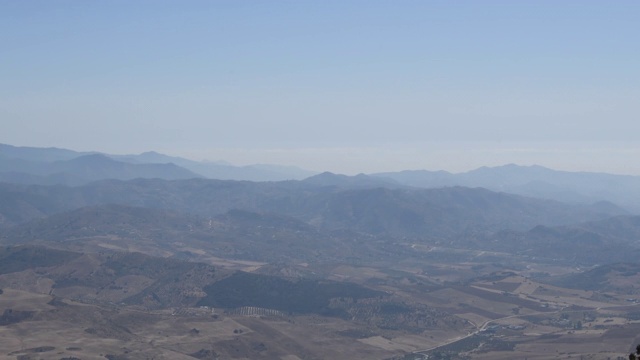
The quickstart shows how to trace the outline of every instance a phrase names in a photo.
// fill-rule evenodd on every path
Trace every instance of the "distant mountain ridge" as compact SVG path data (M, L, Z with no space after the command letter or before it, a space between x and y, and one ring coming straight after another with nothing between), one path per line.
M0 144L0 156L12 159L18 159L39 162L48 162L70 160L77 157L86 155L97 154L97 152L79 152L71 150L52 147L47 148L14 146L6 144Z
M151 151L136 155L113 155L53 148L18 147L0 143L0 182L41 185L60 185L79 186L93 181L110 179L127 180L138 178L157 178L169 180L203 177L224 180L266 181L303 180L306 184L347 189L383 187L393 189L410 187L433 188L460 186L467 187L481 187L495 191L572 203L587 204L600 203L604 207L609 202L619 205L635 213L640 213L640 176L617 175L601 173L557 171L540 166L520 166L512 164L495 167L482 167L468 172L455 174L444 171L410 170L349 176L326 172L319 174L292 166L264 165L235 166L222 162L202 162L166 155Z
M265 164L258 164L243 166L235 166L225 162L194 161L178 157L170 156L151 151L136 155L108 155L116 160L134 163L165 163L170 162L190 170L203 176L209 178L223 180L271 181L292 180L299 180L314 175L315 172L305 170L292 166L271 165Z
M624 293L637 295L638 291L638 283L637 279L640 278L640 264L633 262L621 262L598 266L585 272L574 274L566 275L549 279L549 282L554 285L563 286L570 288L605 292L612 291L623 291Z
M492 234L457 238L449 244L458 248L475 249L510 253L535 258L539 260L567 262L592 265L607 262L635 261L640 255L640 216L621 215L604 219L557 226L538 225L526 231L505 229Z
M211 217L236 209L254 212L273 213L295 218L324 230L347 230L370 234L418 237L447 237L472 229L487 231L506 229L525 230L537 225L559 225L601 219L626 213L614 206L604 211L599 206L583 205L570 205L555 201L530 198L486 190L459 187L434 189L396 188L339 188L314 185L299 181L269 182L230 181L198 179L168 181L159 179L137 179L129 181L112 180L96 182L80 187L55 187L0 184L0 195L5 200L0 205L0 224L7 226L56 213L93 205L116 204L169 210Z
M100 246L108 243L110 249L130 249L165 257L172 253L177 258L206 261L201 255L204 250L222 256L259 261L309 261L320 256L334 260L343 259L357 249L361 255L364 251L353 241L364 238L353 233L341 233L323 232L300 220L282 215L234 210L212 217L195 216L165 210L109 204L86 207L56 214L8 229L0 235L0 242L15 244L37 243L73 251L92 252L103 250Z
M201 176L188 170L171 163L161 164L133 164L117 161L101 154L87 154L67 160L59 160L51 162L39 162L0 156L0 180L7 182L47 185L59 184L76 186L99 180L108 179L128 180L138 178L160 178L170 180L196 178Z
M305 183L320 186L342 188L373 188L377 187L396 188L405 187L396 181L391 179L383 178L361 174L350 176L328 172L323 172L323 173L312 176L301 181Z
M24 184L49 185L66 185L75 186L98 180L113 179L126 180L136 178L160 178L168 180L203 177L227 180L271 181L302 179L313 175L316 173L291 166L285 166L261 164L244 166L235 166L222 162L200 162L153 152L147 152L137 155L114 155L95 152L78 152L66 149L52 148L22 147L0 144L0 181Z
M103 248L138 251L157 255L204 261L201 250L221 256L257 261L309 261L321 259L358 259L364 261L380 255L392 243L423 243L453 248L506 253L547 261L590 265L614 261L632 261L640 255L640 216L616 216L599 220L558 226L540 225L524 230L528 217L534 216L542 223L551 224L554 219L541 217L537 212L550 212L553 218L565 210L552 208L542 202L529 204L532 209L525 209L522 202L509 195L496 199L489 190L456 188L448 191L440 190L407 193L416 200L409 202L388 189L349 190L337 193L340 199L337 203L330 197L323 198L329 207L314 210L316 214L304 219L280 214L231 209L225 213L212 216L197 216L167 210L110 204L90 206L59 213L6 229L0 235L0 242L7 244L46 244L60 249L87 252L99 252ZM402 247L394 246L396 256L411 256ZM421 196L427 196L431 205L426 205Z
M553 199L566 202L581 203L593 203L605 200L625 207L640 214L640 176L605 174L607 173L558 171L539 166L521 166L512 164L495 167L483 167L470 171L456 174L442 171L412 170L370 174L373 176L392 179L403 185L425 188L433 188L449 186L483 187L491 190L541 198Z

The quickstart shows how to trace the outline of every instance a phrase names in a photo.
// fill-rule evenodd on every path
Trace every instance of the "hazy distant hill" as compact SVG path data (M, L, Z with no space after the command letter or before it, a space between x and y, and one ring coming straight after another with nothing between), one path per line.
M332 204L320 215L330 218L318 227L298 219L282 215L233 210L211 217L180 214L173 211L110 204L86 207L53 215L7 229L0 235L0 241L6 244L36 243L54 245L60 249L87 252L100 252L107 248L203 261L211 254L231 258L269 262L336 261L365 262L382 256L388 260L419 255L390 244L407 236L417 241L422 239L444 246L510 253L565 263L594 264L605 262L629 261L640 255L640 217L622 216L574 225L552 227L539 225L528 231L504 230L493 233L489 229L500 229L488 219L478 219L468 202L463 206L469 210L434 209L430 216L410 207L421 202L404 203L405 211L397 213L399 204L390 204L382 200L390 190L378 189L367 196L373 203L356 204L346 195L346 203ZM505 212L513 211L512 207L496 203L492 206L505 207ZM476 203L485 205L494 200L479 200L476 193ZM454 190L464 192L472 189L459 188ZM349 209L350 215L339 209ZM463 195L449 193L448 197ZM491 191L483 190L490 198ZM496 213L488 207L489 212Z
M549 279L548 282L552 284L569 288L596 291L616 291L628 294L637 294L640 290L639 286L640 274L640 264L633 262L625 262L621 263L615 263L602 265L581 273L567 275Z
M178 166L172 163L158 164L130 164L113 160L106 156L98 154L79 157L65 162L59 162L53 163L56 170L60 169L60 172L77 174L81 177L92 181L104 179L111 179L126 180L138 178L156 178L170 180L196 178L201 176Z
M160 244L169 241L177 241L182 238L195 228L202 227L204 222L202 218L180 214L166 210L134 207L121 205L108 204L102 205L85 207L66 212L59 213L18 226L3 233L2 238L18 243L42 239L54 242L68 241L76 239L84 239L93 237L114 236L130 239L134 241L146 238L152 238Z
M261 164L242 166L236 166L223 162L194 161L178 157L170 156L151 151L135 155L121 155L101 154L97 152L78 152L66 149L52 148L20 147L0 144L0 181L18 183L48 185L54 184L77 185L96 180L96 175L102 172L104 176L98 179L123 179L132 177L115 176L107 170L113 171L114 163L105 164L98 162L96 166L101 164L106 165L107 169L94 168L91 176L81 176L72 171L58 169L61 165L52 163L68 161L89 155L103 155L121 163L137 165L147 165L148 171L151 164L156 166L174 164L173 172L177 167L186 169L192 173L190 177L197 177L202 176L210 178L228 180L273 181L296 179L303 179L316 173L291 166ZM158 177L168 179L177 178L173 176L150 176L144 175L139 177ZM124 169L124 164L119 166Z
M345 189L350 188L358 189L359 188L375 188L379 187L392 188L398 188L405 187L396 181L391 179L382 178L363 174L359 174L355 176L350 176L328 172L324 172L304 179L303 183L326 187L333 187Z
M204 264L192 263L177 260L152 257L138 253L84 254L33 246L21 246L0 248L0 257L2 264L0 268L0 286L25 278L29 280L37 268L40 279L50 281L50 293L69 298L139 304L152 308L171 306L186 306L194 304L203 296L193 289L199 289L215 281L219 275L213 267ZM23 284L28 287L28 281Z
M49 147L51 148L25 147L21 147L4 144L0 144L0 156L9 159L18 159L36 162L49 162L69 160L86 155L96 154L98 152L80 152L64 149Z
M464 173L454 174L443 171L430 171L422 170L387 173L379 173L371 175L393 179L404 185L429 188L447 186L458 186L481 187L496 191L500 191L529 196L547 198L570 202L589 203L605 200L616 203L636 212L640 212L640 176L615 175L602 173L557 171L539 166L519 166L511 164L497 167L484 167Z
M64 200L57 196L51 196L56 193L56 187L32 187L21 185L5 183L0 183L0 217L0 227L4 227L24 222L32 219L41 218L51 214L67 210L76 206L72 203L67 205ZM69 189L62 187L58 187L61 193L66 193Z
M185 179L200 177L201 176L171 163L159 164L133 164L117 161L100 154L89 154L66 160L59 160L51 162L46 162L12 158L0 156L0 181L31 184L50 185L58 184L75 186L85 184L89 182L106 179L116 179L125 180L139 178Z
M342 315L346 306L330 306L333 298L383 298L389 294L369 289L357 284L310 280L291 281L268 275L219 270L210 265L173 259L153 257L138 253L118 253L84 254L35 246L0 247L0 288L9 284L22 283L23 289L33 291L36 284L30 281L37 273L38 283L49 284L49 290L40 285L39 290L60 296L104 303L120 303L143 306L150 309L158 309L172 307L193 307L197 304L233 309L244 306L253 306L281 310L290 313L316 313L326 315Z
M415 237L445 237L471 231L494 231L500 229L527 229L538 224L557 225L603 218L624 213L622 209L609 209L603 212L599 207L571 205L549 200L543 200L502 193L498 193L480 188L453 187L434 189L388 189L382 188L340 191L317 198L306 207L313 207L313 211L307 210L303 213L314 214L307 217L308 221L330 229L345 228L375 234L386 234Z
M466 248L472 248L513 253L544 259L587 264L597 264L609 262L633 261L640 256L640 216L617 216L600 220L561 226L549 226L539 225L527 231L504 230L486 237L468 238L459 238L456 242L456 246Z
M203 251L216 256L262 261L304 261L321 257L334 260L346 257L359 250L363 258L367 256L358 242L360 237L356 234L339 234L323 232L300 220L276 214L266 214L235 210L209 218L176 213L172 211L109 204L82 208L49 216L16 226L3 232L0 236L0 241L13 244L37 243L48 244L64 249L89 252L98 251L104 246L114 249L143 251L147 253L196 260L200 259Z
M333 230L349 230L378 235L384 234L424 238L432 236L450 236L474 229L490 231L505 229L528 229L538 224L557 225L600 219L625 213L613 206L603 211L599 206L571 205L549 200L542 200L495 192L483 189L458 188L424 189L393 189L377 188L344 190L336 188L312 185L298 181L276 182L246 182L197 179L168 181L156 179L138 179L129 181L102 181L76 187L19 186L0 183L0 191L9 195L0 209L0 218L6 226L51 214L87 206L111 203L176 211L210 217L222 214L233 209L278 214L298 219L322 229Z
M234 166L228 163L220 162L195 161L166 155L151 151L136 155L108 155L115 159L135 163L164 163L171 162L209 178L224 180L272 181L304 179L316 173L291 166L286 166L262 164L243 166Z

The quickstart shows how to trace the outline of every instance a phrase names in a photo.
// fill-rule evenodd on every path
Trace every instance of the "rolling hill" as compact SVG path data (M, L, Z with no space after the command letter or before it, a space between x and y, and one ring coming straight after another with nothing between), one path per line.
M92 205L115 204L170 210L207 217L219 215L233 209L278 214L298 219L321 229L332 230L348 230L375 235L409 236L419 238L455 236L468 230L493 231L504 229L526 230L537 225L560 225L608 218L626 212L613 206L604 209L600 206L571 205L549 200L536 199L485 190L458 187L434 189L400 189L372 188L343 190L338 188L311 185L297 181L259 183L197 179L168 181L157 179L138 179L129 181L101 181L78 187L21 186L0 183L0 192L8 195L0 211L0 219L8 226L55 213Z
M203 177L226 180L275 181L306 178L316 173L291 166L261 164L237 166L222 162L195 161L179 157L170 156L151 151L136 155L117 155L94 152L77 152L72 150L53 148L22 147L0 144L0 181L24 184L55 185L81 185L92 181L110 179L154 178L171 179L181 179Z
M403 185L427 188L433 188L449 186L483 187L491 190L541 198L553 199L567 202L580 203L593 203L601 201L609 201L623 206L634 212L640 212L640 177L636 176L607 174L603 173L558 171L539 166L520 166L512 164L502 166L492 167L483 167L470 171L456 174L443 171L411 170L396 172L377 173L371 175L384 178L392 179Z

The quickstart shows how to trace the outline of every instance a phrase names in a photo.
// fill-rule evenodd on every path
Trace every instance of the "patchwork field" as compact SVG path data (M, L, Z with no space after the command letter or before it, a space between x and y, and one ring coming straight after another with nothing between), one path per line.
M466 280L454 283L442 283L440 274L449 265L431 263L429 272L420 271L416 264L400 264L394 268L359 267L354 265L323 266L316 270L328 274L329 279L352 282L380 292L382 299L333 299L330 306L345 312L340 316L288 313L276 309L255 307L241 311L228 306L216 307L172 307L152 309L145 305L120 303L124 290L139 291L154 282L149 276L125 275L113 280L113 289L106 288L89 297L87 287L64 288L65 297L55 296L61 290L41 271L28 270L0 275L3 291L0 297L0 358L13 359L243 359L420 359L518 359L616 359L625 355L640 338L640 304L631 301L626 294L588 290L573 290L541 282L514 270L476 274L475 279L462 275ZM57 275L70 268L89 269L93 258L79 257L50 272ZM297 266L313 272L315 265L302 264ZM225 291L237 291L228 280ZM259 272L261 265L245 263ZM458 264L457 270L464 274L466 267ZM239 262L229 262L231 269Z

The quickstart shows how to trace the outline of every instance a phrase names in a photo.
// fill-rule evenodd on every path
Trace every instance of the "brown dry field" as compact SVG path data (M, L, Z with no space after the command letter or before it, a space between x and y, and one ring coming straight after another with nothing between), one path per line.
M612 293L604 297L593 292L560 288L537 282L523 275L508 276L498 281L479 280L464 284L444 284L442 278L455 278L461 275L446 276L446 271L472 273L474 264L441 265L431 264L428 272L413 264L400 264L394 269L338 265L328 271L330 278L364 284L389 292L400 301L419 304L464 319L468 326L463 329L432 329L416 333L395 329L383 329L352 321L318 316L296 316L264 317L229 315L217 310L215 318L209 312L196 309L171 310L150 312L130 307L87 304L59 298L52 303L51 284L33 272L25 272L19 277L0 278L4 293L0 295L0 314L8 310L33 312L29 319L0 326L0 359L104 359L108 354L130 359L194 359L197 352L202 358L211 350L221 359L386 359L416 352L427 354L453 347L455 352L472 359L615 359L628 353L640 340L640 323L628 319L625 314L640 311L640 307L625 301L625 295ZM260 263L221 260L215 259L218 265L256 269ZM465 347L465 339L478 334L483 336L481 345ZM415 279L439 285L426 291L417 291ZM100 296L109 301L119 299L123 294L106 292ZM494 341L511 344L511 350L490 347ZM144 284L149 280L142 277L127 277L125 281ZM583 329L572 328L579 320ZM376 285L371 285L371 279L377 279ZM91 261L85 257L76 261Z
M310 316L299 316L291 318L263 318L219 315L214 319L211 314L198 316L177 316L167 312L145 312L122 308L96 306L64 300L51 305L52 296L5 288L0 297L0 313L8 309L35 312L31 318L18 323L0 326L0 359L48 359L58 359L69 357L84 359L105 359L105 355L123 355L131 359L195 359L187 354L213 349L222 358L247 359L282 359L286 358L319 359L329 358L344 359L362 358L383 359L396 354L376 345L370 345L339 334L338 332L354 328L352 323L338 319Z

